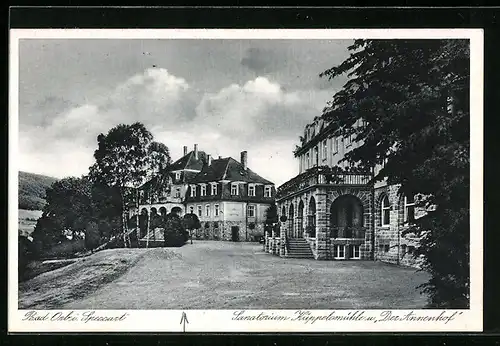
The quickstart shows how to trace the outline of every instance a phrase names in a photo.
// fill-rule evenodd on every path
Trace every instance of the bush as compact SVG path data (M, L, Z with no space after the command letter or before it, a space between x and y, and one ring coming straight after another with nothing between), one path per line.
M18 236L18 267L19 279L21 279L25 276L28 264L35 258L34 244L25 236Z
M53 246L48 250L44 250L40 257L44 258L66 258L74 256L77 253L82 252L86 250L85 241L86 240L78 239L76 240L67 240L63 241Z
M88 250L92 250L100 245L100 240L101 238L99 233L99 229L97 223L93 221L90 221L87 225L85 231L85 246Z

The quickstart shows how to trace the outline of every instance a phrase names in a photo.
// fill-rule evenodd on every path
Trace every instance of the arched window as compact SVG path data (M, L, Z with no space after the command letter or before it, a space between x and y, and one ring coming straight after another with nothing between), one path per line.
M390 207L389 200L387 195L384 195L381 201L380 213L381 221L381 226L388 226L390 223Z
M414 223L415 219L415 199L414 195L404 196L404 222L410 224Z

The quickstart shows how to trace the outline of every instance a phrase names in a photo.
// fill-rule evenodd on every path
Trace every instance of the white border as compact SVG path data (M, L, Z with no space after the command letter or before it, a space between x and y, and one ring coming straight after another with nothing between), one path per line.
M19 39L112 39L283 39L353 39L357 38L376 39L419 38L470 38L471 76L471 142L470 153L471 184L470 217L471 227L470 248L471 308L467 310L414 310L415 315L449 316L456 312L454 319L448 323L388 321L371 322L341 321L317 321L313 323L302 321L263 321L241 322L232 319L235 310L187 310L189 323L186 327L187 332L357 332L482 331L483 307L482 285L483 281L483 93L483 30L479 29L333 29L329 30L303 29L264 29L168 29L154 30L118 29L114 30L104 29L11 29L10 33L9 168L9 192L8 284L8 332L181 332L182 328L179 323L182 310L104 310L95 312L107 316L120 316L127 312L127 316L122 322L22 322L26 310L18 310L17 256L18 182L18 109ZM324 310L309 310L310 316L346 315L355 311L347 310L330 311ZM296 316L296 310L261 310L268 315ZM373 316L380 319L381 310L361 310L365 316ZM391 315L406 315L410 310L390 310ZM38 311L38 313L51 315L60 310ZM258 315L260 311L247 310L244 315ZM81 315L84 311L77 310L73 312Z

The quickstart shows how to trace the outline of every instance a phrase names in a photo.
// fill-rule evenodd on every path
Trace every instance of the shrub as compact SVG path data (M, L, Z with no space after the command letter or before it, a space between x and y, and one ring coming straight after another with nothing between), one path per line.
M85 231L85 246L88 250L92 250L97 247L99 246L100 240L100 236L98 226L96 222L92 221L90 221L87 225Z

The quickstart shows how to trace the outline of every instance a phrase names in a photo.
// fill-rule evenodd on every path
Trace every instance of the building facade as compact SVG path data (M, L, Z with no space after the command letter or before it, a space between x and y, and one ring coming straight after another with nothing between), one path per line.
M413 219L423 213L415 209L414 197L403 197L398 194L398 186L389 186L385 182L371 183L373 177L381 167L370 169L361 169L350 165L342 160L346 153L363 144L350 137L341 136L336 124L327 122L323 119L317 117L312 123L307 125L301 140L301 144L294 152L299 168L299 174L278 188L276 200L281 217L285 216L287 220L281 222L279 234L266 234L265 251L284 257L296 257L293 252L308 245L311 257L318 260L377 260L414 266L419 264L412 255L419 243L418 238L404 232ZM364 126L361 121L354 126Z
M202 237L206 239L241 241L250 241L264 235L265 214L268 207L274 203L276 192L273 183L261 177L247 167L247 151L242 151L241 160L237 161L231 157L215 159L208 156L208 162L199 173L190 181L185 198L186 212L197 214L202 226L197 232L196 237Z
M193 238L198 239L241 241L250 241L263 234L266 209L275 202L276 190L273 183L261 177L247 167L247 151L242 151L240 162L230 157L214 159L208 154L203 151L199 151L195 143L193 151L187 152L187 147L184 147L184 155L170 166L166 171L151 179L139 189L139 209L140 213L139 230L139 239L155 242L163 242L163 236L160 230L154 231L155 227L154 220L171 212L173 208L177 208L178 214L182 216L187 213L192 213L197 215L201 225L200 229L193 230ZM129 210L131 218L137 213L137 208Z

